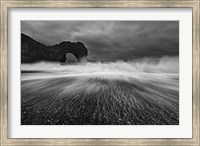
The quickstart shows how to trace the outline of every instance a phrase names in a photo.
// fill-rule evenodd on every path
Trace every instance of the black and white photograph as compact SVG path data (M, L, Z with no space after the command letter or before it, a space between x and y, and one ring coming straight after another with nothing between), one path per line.
M179 125L179 21L154 21L88 20L22 20L21 23L21 119L21 125Z

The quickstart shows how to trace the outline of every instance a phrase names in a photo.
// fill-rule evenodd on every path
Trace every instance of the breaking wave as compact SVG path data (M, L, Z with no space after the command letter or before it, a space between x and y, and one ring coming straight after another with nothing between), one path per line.
M119 60L114 62L89 62L85 63L63 64L58 63L42 62L30 64L22 64L21 67L22 70L35 70L40 71L38 70L45 71L50 71L65 72L73 74L74 73L102 72L119 73L141 72L148 73L161 73L178 74L179 72L179 57L175 56L176 57L172 57L164 56L166 57L158 58L145 58L136 60L128 61L123 61Z

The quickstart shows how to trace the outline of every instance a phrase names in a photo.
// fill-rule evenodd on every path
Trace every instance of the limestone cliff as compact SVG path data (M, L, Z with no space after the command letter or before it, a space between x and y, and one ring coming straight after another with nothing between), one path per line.
M76 57L79 62L85 61L89 60L87 59L88 51L86 47L85 47L83 43L79 42L69 42L71 41L62 42L58 44L51 46L47 46L41 43L36 41L30 37L24 34L21 34L21 63L32 63L41 61L60 62L65 62L66 60L66 53L72 53Z

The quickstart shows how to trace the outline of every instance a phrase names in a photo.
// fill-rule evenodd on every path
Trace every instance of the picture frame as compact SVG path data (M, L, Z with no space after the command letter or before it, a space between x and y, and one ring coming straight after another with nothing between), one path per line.
M177 0L173 1L164 1L160 0L154 1L149 0L147 1L134 1L130 0L126 1L125 0L109 1L93 1L89 0L83 1L76 1L72 0L66 1L52 1L48 0L34 1L30 0L30 1L13 0L9 1L5 0L1 0L1 58L1 69L0 76L1 86L0 95L1 121L0 132L1 144L2 146L15 145L200 145L199 141L200 137L199 132L200 128L199 123L199 116L200 74L200 10L200 0L192 0L194 1L187 0L181 1ZM192 83L192 126L192 138L158 138L150 139L140 138L136 139L126 138L115 139L107 138L92 138L94 139L86 138L72 139L58 138L46 138L38 139L34 138L22 139L8 138L8 90L8 46L9 48L8 39L8 8L59 8L192 8L192 28L193 26L192 35L192 75L193 76Z

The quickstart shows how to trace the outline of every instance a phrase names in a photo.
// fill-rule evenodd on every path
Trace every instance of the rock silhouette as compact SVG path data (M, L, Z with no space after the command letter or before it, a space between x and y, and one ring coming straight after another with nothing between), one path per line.
M51 46L47 46L41 43L36 41L30 37L22 33L21 36L21 63L32 63L41 61L60 62L66 62L67 58L66 57L66 53L71 53L76 57L79 62L83 62L89 60L87 59L88 51L86 47L85 47L83 43L79 42L74 43L76 42L65 41L55 45Z

